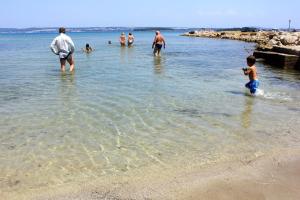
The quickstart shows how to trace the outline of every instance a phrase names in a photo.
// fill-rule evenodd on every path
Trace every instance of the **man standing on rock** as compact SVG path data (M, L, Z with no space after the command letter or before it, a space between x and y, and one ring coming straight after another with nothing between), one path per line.
M65 28L61 27L59 30L60 35L55 38L51 44L50 48L54 54L59 55L61 67L61 71L64 72L65 72L65 68L66 60L70 65L70 72L71 72L75 69L74 62L73 54L75 50L75 47L73 42L71 38L65 34L66 30Z
M152 53L156 56L159 56L161 51L162 47L164 47L164 50L166 45L164 38L160 32L158 31L156 31L156 35L153 42L152 49L154 48L154 52Z

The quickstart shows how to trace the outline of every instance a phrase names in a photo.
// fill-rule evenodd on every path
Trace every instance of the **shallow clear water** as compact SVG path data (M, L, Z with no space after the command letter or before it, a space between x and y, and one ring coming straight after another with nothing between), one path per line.
M167 48L159 59L153 57L151 47L153 32L135 32L136 42L134 48L120 48L117 42L119 33L75 33L71 35L77 47L76 58L76 72L72 74L61 74L57 57L50 52L49 45L55 34L28 34L0 35L0 190L5 191L53 186L81 180L86 180L154 165L170 167L174 162L203 164L239 158L243 155L253 155L287 147L299 147L300 137L299 129L300 125L300 72L277 69L258 63L257 65L264 96L254 98L249 96L244 88L247 78L242 75L241 69L245 64L245 57L249 54L246 50L253 49L255 45L236 41L178 37L179 33L170 32L165 34L167 41ZM87 42L97 49L94 53L87 55L78 50ZM107 40L113 40L112 46L107 44Z

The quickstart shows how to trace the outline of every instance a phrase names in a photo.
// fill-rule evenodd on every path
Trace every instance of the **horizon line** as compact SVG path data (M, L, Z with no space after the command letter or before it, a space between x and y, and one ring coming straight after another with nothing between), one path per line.
M284 27L279 28L271 27L253 26L241 26L223 27L189 27L171 26L77 26L79 27L73 26L33 26L31 27L0 27L0 29L37 29L54 28L58 28L62 27L74 29L79 28L160 28L187 29L193 29L191 28L200 29L232 29L251 28L270 29L288 29L288 27L282 28ZM293 29L298 29L300 28L292 27L290 28Z

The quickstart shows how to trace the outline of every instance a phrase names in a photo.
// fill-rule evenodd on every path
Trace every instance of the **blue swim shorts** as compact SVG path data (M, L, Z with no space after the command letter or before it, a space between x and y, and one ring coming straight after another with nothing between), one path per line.
M259 86L259 81L257 80L253 80L251 81L244 86L249 89L250 89L250 93L253 94L255 93Z

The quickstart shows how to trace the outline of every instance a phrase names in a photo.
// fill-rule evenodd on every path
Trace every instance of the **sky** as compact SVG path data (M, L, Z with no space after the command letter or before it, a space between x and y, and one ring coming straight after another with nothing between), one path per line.
M147 1L139 0L73 0L0 0L0 28L17 28L40 27L58 27L62 26L69 27L100 27L115 26L138 27L147 27L151 26L156 27L160 26L165 27L203 27L222 28L252 26L270 28L287 28L289 19L293 28L300 28L300 0L225 0L145 0Z

